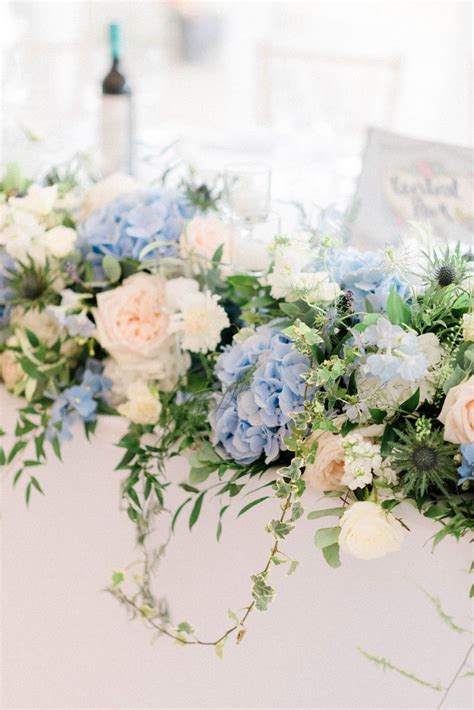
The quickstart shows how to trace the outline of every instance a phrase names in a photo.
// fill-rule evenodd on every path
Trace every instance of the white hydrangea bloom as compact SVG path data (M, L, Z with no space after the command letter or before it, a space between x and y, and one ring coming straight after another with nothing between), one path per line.
M273 258L273 265L272 270L267 276L267 282L271 287L271 293L274 298L284 298L290 302L302 299L310 303L332 301L340 295L341 290L338 284L332 281L329 274L323 271L317 272L307 270L315 257L314 248L308 235L297 234L290 237L277 237L270 250Z

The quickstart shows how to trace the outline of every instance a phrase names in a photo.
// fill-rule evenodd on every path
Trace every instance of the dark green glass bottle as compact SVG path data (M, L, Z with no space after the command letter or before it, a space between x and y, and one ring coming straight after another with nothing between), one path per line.
M121 42L121 26L113 22L109 27L109 39L112 61L112 66L102 82L101 150L102 168L104 176L115 172L125 172L131 174L133 170L133 127L132 94L130 86L121 66L122 51Z

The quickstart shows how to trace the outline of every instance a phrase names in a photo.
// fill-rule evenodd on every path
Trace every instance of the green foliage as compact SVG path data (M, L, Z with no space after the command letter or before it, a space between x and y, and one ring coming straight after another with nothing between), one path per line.
M120 263L113 255L108 254L103 257L102 262L102 267L106 276L110 283L115 283L119 281L121 277L122 271Z
M391 323L397 325L404 325L409 326L411 323L411 312L410 308L404 300L398 294L395 286L392 286L387 301L387 316Z
M266 573L262 573L257 575L253 575L251 578L253 584L251 592L252 597L255 602L256 608L260 611L266 611L269 605L273 600L275 592L273 588L266 583Z

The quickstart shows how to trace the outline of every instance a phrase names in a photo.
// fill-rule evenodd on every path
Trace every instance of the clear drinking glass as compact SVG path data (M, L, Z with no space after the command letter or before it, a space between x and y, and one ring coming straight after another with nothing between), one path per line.
M270 208L271 170L266 164L252 163L234 163L224 167L224 193L229 213L233 218L253 223L266 221Z
M262 274L269 266L269 246L275 237L280 231L280 216L275 212L269 212L265 220L257 222L250 222L245 220L234 221L232 259L233 271L258 275Z

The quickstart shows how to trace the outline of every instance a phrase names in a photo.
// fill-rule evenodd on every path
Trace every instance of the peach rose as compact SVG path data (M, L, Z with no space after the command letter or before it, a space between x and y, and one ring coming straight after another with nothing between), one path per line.
M18 382L27 377L18 362L15 353L9 350L5 350L0 356L0 373L7 390L13 391Z
M318 447L314 464L306 465L305 472L305 479L310 488L317 492L344 490L345 486L340 482L344 473L344 453L342 445L342 436L328 432L315 433L314 439L318 441Z
M174 337L169 335L169 316L166 303L165 284L161 277L144 273L138 273L126 279L120 287L97 294L97 308L93 310L96 326L96 338L105 350L121 365L137 365L138 369L150 370L149 365L153 365L154 374L159 380L160 359L161 353L169 350L168 346Z
M222 245L224 245L222 260L225 264L230 262L230 257L232 233L230 226L225 224L216 215L204 216L196 216L186 225L180 240L180 248L181 254L184 258L192 254L210 261L218 248Z
M444 439L452 443L461 444L468 444L474 442L474 374L468 381L451 388L448 392L439 417L445 428L444 433Z

